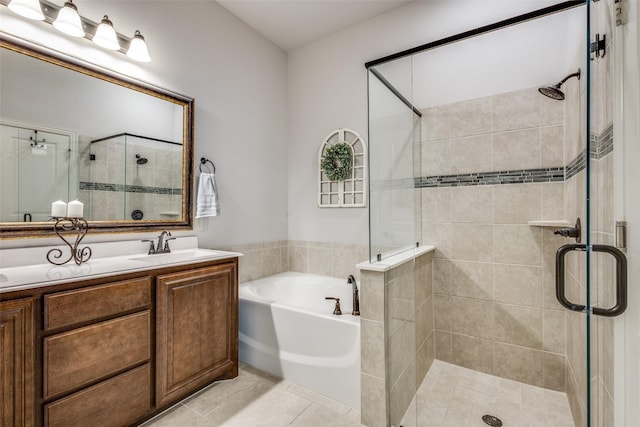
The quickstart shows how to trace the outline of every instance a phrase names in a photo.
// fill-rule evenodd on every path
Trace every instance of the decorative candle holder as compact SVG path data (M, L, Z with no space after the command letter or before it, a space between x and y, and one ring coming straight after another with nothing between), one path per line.
M50 250L47 254L47 260L54 265L63 265L73 259L76 264L79 265L87 261L91 258L92 252L90 247L80 248L80 244L88 230L88 222L83 218L57 217L52 217L51 221L55 220L54 231L64 242L70 248L70 256L65 260L60 262L56 261L63 257L63 251L56 248ZM68 233L71 232L76 232L75 242L72 244L60 233Z

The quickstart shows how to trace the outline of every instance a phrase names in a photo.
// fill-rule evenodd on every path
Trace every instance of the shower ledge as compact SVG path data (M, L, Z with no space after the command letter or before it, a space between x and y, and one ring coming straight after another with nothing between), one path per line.
M528 225L531 226L542 227L557 228L572 227L573 225L567 220L544 220L528 221Z
M363 270L381 272L385 272L414 259L421 255L435 250L435 246L424 245L413 249L408 250L377 262L370 262L366 261L358 264L356 266L359 270Z

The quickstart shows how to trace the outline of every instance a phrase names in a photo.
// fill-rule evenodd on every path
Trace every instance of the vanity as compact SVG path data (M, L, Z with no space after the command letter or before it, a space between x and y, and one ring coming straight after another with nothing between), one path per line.
M238 253L197 249L196 237L177 239L171 254L144 255L138 242L99 243L94 246L114 246L118 256L94 257L85 264L56 266L50 264L24 265L0 269L0 350L4 372L0 375L2 403L2 425L23 426L116 426L137 425L216 380L234 378L238 373ZM20 248L13 257L21 259Z

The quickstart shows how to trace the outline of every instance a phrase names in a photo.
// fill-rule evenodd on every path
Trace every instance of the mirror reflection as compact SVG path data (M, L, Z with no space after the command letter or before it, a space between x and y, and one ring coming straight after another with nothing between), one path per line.
M0 40L0 192L0 222L5 229L49 220L52 201L80 199L85 205L84 214L88 221L124 226L152 221L190 224L188 202L188 179L185 166L191 158L191 99L125 80L65 62L55 57L41 56L30 50L16 48Z

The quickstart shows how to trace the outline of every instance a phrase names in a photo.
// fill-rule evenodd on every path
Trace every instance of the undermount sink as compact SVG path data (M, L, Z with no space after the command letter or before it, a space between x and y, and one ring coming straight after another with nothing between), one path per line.
M147 263L150 264L165 264L190 260L200 258L208 257L213 258L223 254L222 252L211 250L196 249L182 252L175 252L162 254L146 255L129 258L129 260Z

